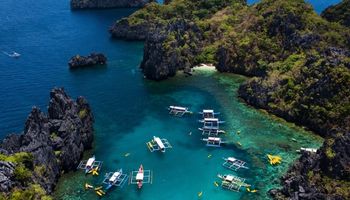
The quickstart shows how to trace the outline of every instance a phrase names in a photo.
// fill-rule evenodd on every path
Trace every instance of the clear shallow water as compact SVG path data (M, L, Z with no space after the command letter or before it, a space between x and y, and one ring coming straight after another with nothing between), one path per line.
M197 199L197 193L203 190L203 199L267 199L265 192L273 186L278 186L278 178L298 155L294 151L302 146L319 147L321 139L298 128L274 119L267 115L246 106L236 98L235 93L238 85L245 79L239 76L218 74L208 75L199 75L194 78L177 77L168 81L159 83L142 80L142 87L148 92L146 97L139 96L140 101L128 108L118 108L119 101L108 102L111 111L104 113L96 112L96 145L93 153L105 162L101 174L122 167L127 170L136 169L142 163L145 168L154 170L154 181L152 185L145 185L142 191L138 191L135 185L126 186L122 189L117 189L107 195L105 199ZM223 148L207 148L200 140L201 136L197 129L199 125L196 121L199 115L193 115L182 118L175 118L168 115L165 107L175 103L187 106L196 111L209 107L223 112L221 117L227 120L224 129L229 133L224 137L232 143ZM214 181L218 181L216 175L230 172L222 167L222 157L232 156L247 161L251 170L242 170L232 173L246 178L253 187L259 189L260 193L250 194L245 192L235 193L222 190L214 186ZM85 182L99 186L103 177L87 177L81 172L67 174L61 181L60 186L56 194L58 199L96 199L94 192L84 190L82 186ZM173 149L169 149L165 154L149 152L145 144L154 135L165 137L173 145ZM266 153L278 154L283 157L283 164L277 167L267 166ZM291 142L291 138L295 138L299 142ZM235 134L237 130L241 131L240 135ZM123 156L127 153L131 154L127 157ZM188 135L191 130L193 135ZM240 142L242 146L236 143Z
M108 195L105 199L196 199L198 192L203 191L203 199L264 199L266 190L278 184L278 178L297 157L294 150L302 146L319 146L321 141L316 137L288 124L246 106L237 99L235 91L244 78L235 75L211 74L203 74L190 78L178 77L160 83L144 80L138 69L142 56L143 44L138 42L127 42L111 40L107 30L114 20L132 13L133 9L124 9L70 12L68 2L59 1L29 0L18 2L7 0L0 7L0 51L16 51L23 55L18 59L12 59L0 53L0 134L2 138L10 132L21 132L26 118L32 106L37 105L46 111L49 92L54 86L63 86L71 96L83 95L87 97L93 109L96 119L95 127L96 131L95 148L92 153L105 162L101 174L122 167L126 170L136 169L142 162L145 168L154 170L154 184L145 186L140 193L133 187L126 187L121 190L117 189ZM207 149L200 140L196 115L180 119L169 117L165 108L171 104L180 104L188 106L195 111L210 107L222 111L221 117L227 121L224 128L228 133L227 138L233 143L224 149ZM244 178L261 192L254 194L227 192L215 187L213 183L216 179L216 173L229 173L221 165L223 156L234 156L247 161L251 170L241 170L235 174ZM85 182L99 184L102 177L86 177L78 172L65 175L59 185L56 194L57 199L97 199L93 192L86 192L81 188ZM109 66L70 71L67 66L68 59L75 54L86 54L94 51L105 52L109 60ZM163 155L148 152L145 144L154 134L167 138L174 147ZM274 153L282 155L284 160L283 164L277 167L271 167L266 164L266 153ZM297 143L289 141L292 137L298 139ZM240 135L233 134L238 130L242 130ZM192 136L187 135L189 131L193 132ZM128 152L131 156L123 157ZM238 147L237 141L243 145Z

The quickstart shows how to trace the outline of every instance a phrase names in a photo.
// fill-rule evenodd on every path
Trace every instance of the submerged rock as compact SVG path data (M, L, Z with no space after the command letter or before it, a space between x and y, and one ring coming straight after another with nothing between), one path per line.
M125 8L138 7L142 7L146 5L147 3L155 1L153 0L71 0L70 5L71 5L71 9L83 9L102 8Z
M107 61L107 58L101 53L91 53L91 54L85 57L85 56L76 55L69 60L68 64L70 68L76 68L89 66L100 65L105 65Z
M62 172L66 172L71 170L75 170L79 162L83 155L84 150L91 148L93 140L93 124L94 120L88 103L85 98L80 97L75 101L70 98L62 88L54 88L50 94L50 102L48 108L48 115L41 112L39 108L34 107L29 115L25 124L24 132L20 135L13 134L6 137L1 144L0 148L3 155L0 162L0 192L9 193L15 188L24 190L32 184L39 184L48 194L52 193L57 182ZM15 161L17 163L12 163L6 162L6 159ZM21 175L18 174L17 168L21 170ZM14 170L17 174L13 174Z

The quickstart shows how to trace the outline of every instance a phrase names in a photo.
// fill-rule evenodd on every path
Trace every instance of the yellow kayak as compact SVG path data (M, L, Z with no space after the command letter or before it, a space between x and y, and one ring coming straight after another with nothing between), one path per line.
M92 189L93 187L93 186L86 183L85 184L85 189Z
M100 196L104 196L103 195L100 191L96 191L96 194Z
M105 195L105 192L103 190L99 190L100 193L104 195Z
M217 187L220 185L215 181L214 180L214 185Z
M204 194L203 193L202 191L198 193L198 197L200 197Z
M97 191L102 189L102 186L98 187L97 188L96 186L95 191Z
M131 154L129 153L125 153L124 156L127 157Z
M271 165L277 165L281 163L282 162L282 158L280 156L267 154L267 156Z

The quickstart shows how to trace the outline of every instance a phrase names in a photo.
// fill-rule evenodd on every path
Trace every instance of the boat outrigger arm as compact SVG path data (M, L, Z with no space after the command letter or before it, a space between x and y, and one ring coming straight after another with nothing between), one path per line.
M146 144L148 148L151 152L158 151L165 152L165 149L170 148L172 148L171 144L167 141L169 140L162 138L164 139L158 138L160 137L153 136L153 140L150 140L152 141L146 143Z
M221 121L217 118L203 118L205 119L198 120L198 122L203 123L216 123L220 124L225 123L225 121Z
M222 134L226 132L223 130L215 129L199 128L197 129L201 131L202 131L202 135L215 136L219 136L217 135Z
M122 169L119 170L115 172L111 172L107 173L106 174L102 183L107 185L106 188L106 190L110 189L112 186L119 187L123 187L126 182L128 175L123 173Z
M247 163L241 160L239 160L233 157L229 157L227 158L223 158L225 161L222 165L227 168L231 170L236 171L241 168L243 168L247 169L249 168L244 165Z
M169 113L169 114L180 117L184 116L183 115L192 113L192 112L188 110L190 109L186 107L174 106L170 106L168 107Z
M214 118L215 116L220 114L220 112L214 112L214 110L205 109L201 112L199 112L200 116L201 114L203 118Z
M85 173L89 173L93 170L98 171L101 169L102 165L103 162L101 161L97 161L95 160L95 156L92 157L87 160L84 160L80 162L77 168L77 169L81 169L85 170Z

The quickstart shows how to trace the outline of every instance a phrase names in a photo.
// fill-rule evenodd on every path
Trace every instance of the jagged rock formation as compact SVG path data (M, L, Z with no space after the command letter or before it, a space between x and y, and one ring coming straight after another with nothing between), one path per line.
M136 8L145 6L147 3L155 1L153 0L71 0L70 5L71 5L71 9L84 9L103 8L125 8L136 7Z
M321 14L321 16L329 21L334 22L338 22L344 25L345 26L350 27L350 0L344 0L338 4L331 6L324 10Z
M78 55L74 56L69 60L68 64L71 69L76 68L89 66L100 65L105 65L107 61L107 60L106 56L101 53L91 53L91 54L85 57L86 56L82 56Z
M93 139L93 118L90 107L85 98L80 97L75 101L70 98L62 88L54 88L50 94L50 101L48 109L48 115L41 112L39 108L34 107L29 115L25 124L24 132L20 135L13 134L6 137L1 144L0 149L0 191L8 195L15 191L21 191L32 192L31 188L44 188L43 194L53 192L55 186L61 173L76 169L83 154L84 150L91 148Z

